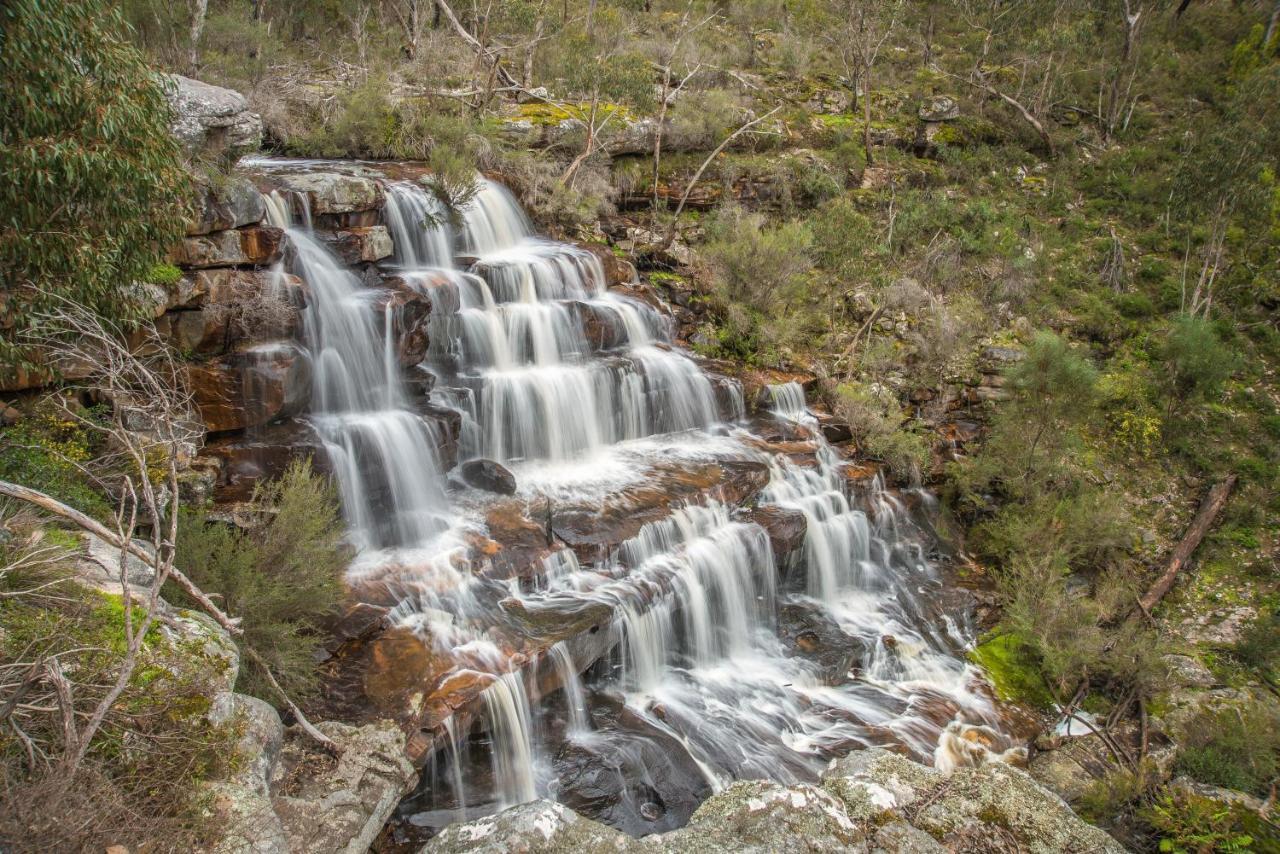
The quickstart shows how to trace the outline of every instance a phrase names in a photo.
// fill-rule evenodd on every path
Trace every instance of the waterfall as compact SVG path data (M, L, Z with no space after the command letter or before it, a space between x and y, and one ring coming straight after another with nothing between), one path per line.
M483 540L496 499L454 482L447 496L433 423L418 414L397 357L393 303L341 265L321 240L326 216L313 228L305 196L267 195L269 221L288 230L293 268L312 291L303 326L314 369L312 424L332 461L358 557L348 574L353 585L373 584L395 603L387 619L418 636L448 669L443 679L486 680L472 713L486 734L492 803L462 768L484 745L446 717L441 744L445 763L423 779L453 793L431 823L549 795L571 798L580 775L590 790L619 793L601 817L638 834L681 823L704 795L737 779L814 780L831 757L866 745L892 745L944 767L978 761L968 736L976 729L985 743L1000 744L999 718L974 669L958 653L971 638L963 626L932 610L929 594L941 585L908 507L879 478L852 488L837 450L827 444L797 382L769 386L766 415L787 423L788 453L770 453L746 422L740 384L711 377L674 342L672 318L645 301L609 291L600 258L585 249L540 238L507 189L486 179L471 202L451 217L419 182L394 180L383 184L394 255L382 267L432 305L424 370L432 376L431 403L459 413L459 460L489 458L511 468L527 518L547 506L548 550L517 578L489 572L488 558L452 530ZM590 512L597 497L642 487L657 463L677 470L683 460L750 462L769 475L757 504L804 518L803 571L781 583L768 532L746 511L704 496L670 501L620 545L587 558L552 541L549 509L562 500ZM597 662L575 661L586 633L537 636L551 615L607 612L611 616L589 629ZM543 713L538 677L563 697L565 715ZM511 618L509 604L532 616L528 627ZM423 790L414 803L437 804L436 793Z
M266 197L269 222L284 229L294 252L293 270L308 284L311 295L304 317L305 337L313 368L312 424L324 446L336 474L352 539L361 550L425 544L448 528L451 520L441 485L441 467L436 450L440 443L432 426L409 408L394 358L386 352L387 331L393 319L389 308L378 311L374 292L366 288L318 240L309 225L311 218L306 196L296 195L292 204L275 191ZM294 225L292 211L294 204L302 211L302 226Z

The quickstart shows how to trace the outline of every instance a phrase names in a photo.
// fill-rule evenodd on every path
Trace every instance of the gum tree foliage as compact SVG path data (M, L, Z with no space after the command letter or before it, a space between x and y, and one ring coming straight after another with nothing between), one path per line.
M32 355L19 346L18 337L33 315L49 309L53 292L104 315L128 322L143 316L134 282L142 280L165 248L181 235L185 176L180 149L168 130L170 112L160 84L137 50L118 36L123 27L118 12L101 0L68 0L52 3L35 0L12 0L0 6L0 144L0 274L0 300L6 320L0 333L0 366L7 369L32 367Z

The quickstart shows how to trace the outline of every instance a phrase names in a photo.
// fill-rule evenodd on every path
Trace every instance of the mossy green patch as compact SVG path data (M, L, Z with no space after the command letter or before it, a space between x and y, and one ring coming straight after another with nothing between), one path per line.
M992 682L999 697L1007 701L1021 703L1037 708L1051 708L1054 702L1041 677L1037 664L1025 644L1012 634L1003 634L992 637L976 646L969 654L970 660L983 669Z

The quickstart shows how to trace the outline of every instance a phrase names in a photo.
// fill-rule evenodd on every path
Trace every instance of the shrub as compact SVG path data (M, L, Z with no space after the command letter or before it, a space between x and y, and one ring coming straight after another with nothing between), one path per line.
M18 483L43 492L93 516L104 519L110 516L109 505L84 468L100 449L100 438L81 424L68 418L52 400L46 400L15 425L0 431L0 479Z
M0 847L7 852L102 851L113 845L144 840L151 851L201 850L212 840L202 783L225 772L234 732L228 727L211 727L204 716L208 708L207 668L193 665L190 652L175 645L156 627L143 643L132 679L110 709L74 776L68 782L56 764L68 749L61 709L49 680L39 675L30 683L32 662L57 663L69 683L66 695L77 721L87 719L119 674L126 642L121 597L89 590L71 581L70 550L31 513L16 513L0 518L0 693L0 708L6 708L5 738L0 738Z
M1165 794L1138 814L1159 837L1159 851L1174 854L1200 854L1204 852L1235 852L1275 850L1280 843L1280 836L1262 820L1246 808L1184 792L1174 792Z
M21 336L34 316L53 307L55 293L103 315L129 322L143 320L147 308L129 289L182 234L183 212L189 182L178 143L168 129L170 111L160 84L138 51L115 35L123 27L118 10L102 0L70 0L52 4L29 0L15 0L0 6L0 26L6 47L0 53L0 87L7 95L0 104L0 174L0 207L6 217L0 236L0 280L5 288L4 329L0 339L0 369L37 368Z
M1166 366L1166 383L1169 391L1171 408L1177 401L1190 402L1207 400L1218 392L1237 367L1238 361L1236 354L1222 342L1217 332L1210 323L1200 318L1183 315L1175 321L1169 331L1162 350L1162 356Z
M1256 704L1207 710L1196 716L1185 728L1183 735L1184 748L1177 758L1175 771L1207 784L1263 795L1280 769L1280 717L1273 711Z
M1280 614L1264 612L1248 627L1234 647L1232 653L1241 663L1266 673L1272 672L1280 658Z
M896 397L881 385L865 386L846 384L837 388L835 406L836 414L849 425L853 438L861 451L885 463L895 475L918 483L930 460L930 449L927 437L906 427L906 418Z
M178 562L196 584L210 594L218 594L228 613L242 620L243 642L264 658L285 690L304 697L316 687L314 656L323 639L323 624L332 614L342 593L341 574L349 556L342 543L343 529L334 492L325 479L313 473L308 462L294 462L278 480L262 486L253 497L253 509L259 523L246 533L208 519L200 512L183 513L178 529ZM246 660L236 688L271 701L277 701L256 665ZM177 590L165 593L180 601L183 595Z

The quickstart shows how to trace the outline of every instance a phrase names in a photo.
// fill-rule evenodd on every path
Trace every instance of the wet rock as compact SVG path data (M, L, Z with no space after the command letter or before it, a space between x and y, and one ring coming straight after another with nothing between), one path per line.
M311 399L311 365L306 355L297 345L281 344L220 357L208 363L187 366L189 384L200 416L209 432L216 433L260 425L302 413Z
M561 804L540 800L514 807L498 814L467 823L451 825L422 848L422 854L505 854L512 851L527 854L567 854L571 852L634 852L644 850L640 843L607 826L583 817Z
M166 94L173 112L171 131L189 154L234 159L261 146L262 122L258 114L250 111L245 96L235 91L178 75L166 75L166 81L171 85Z
M188 268L251 266L267 266L279 260L283 249L283 230L270 226L251 226L243 228L232 229L186 238L170 253L175 264Z
M309 426L300 421L290 419L280 423L263 425L245 435L216 438L207 443L201 454L218 461L215 494L217 502L225 504L249 500L258 482L279 477L291 462L300 458L310 458L314 470L323 474L329 473L330 467L322 444Z
M820 607L801 601L788 601L779 608L778 635L793 656L802 658L816 665L824 684L835 685L847 682L850 673L858 667L866 650L864 642L845 633L835 621Z
M310 171L303 173L289 173L276 176L276 180L287 190L304 193L308 196L312 213L317 215L340 214L373 210L382 206L383 202L382 192L377 182L369 178L333 172Z
M389 311L392 319L392 339L395 343L397 362L401 368L409 368L420 364L425 357L429 346L427 323L432 310L430 299L410 289L383 290L377 298L368 303L375 316L375 323L381 328L385 323Z
M752 510L748 515L749 519L764 528L769 538L776 565L784 583L791 581L791 572L801 564L807 529L807 518L801 511L776 505L763 505Z
M605 277L604 287L609 288L620 285L626 285L636 282L638 277L634 265L625 259L617 256L608 245L596 243L582 243L577 246L593 255L600 261Z
M467 483L476 488L502 495L514 495L517 487L514 475L506 468L497 462L486 459L478 459L463 463L461 467L461 475Z
M425 693L444 676L452 666L452 661L438 654L423 640L408 630L393 629L378 635L369 646L363 669L364 695L382 713L400 719L420 713L426 698Z
M273 776L273 807L288 837L291 854L329 854L339 852L360 852L367 851L400 801L416 785L417 775L405 755L404 735L389 721L357 727L334 722L320 722L315 726L342 747L342 755L335 760L316 752L314 746L299 739L290 739L281 751L281 758ZM293 785L281 785L288 779Z
M380 225L359 226L333 231L324 242L343 263L352 267L362 262L375 262L391 256L394 251L392 240L386 228Z

